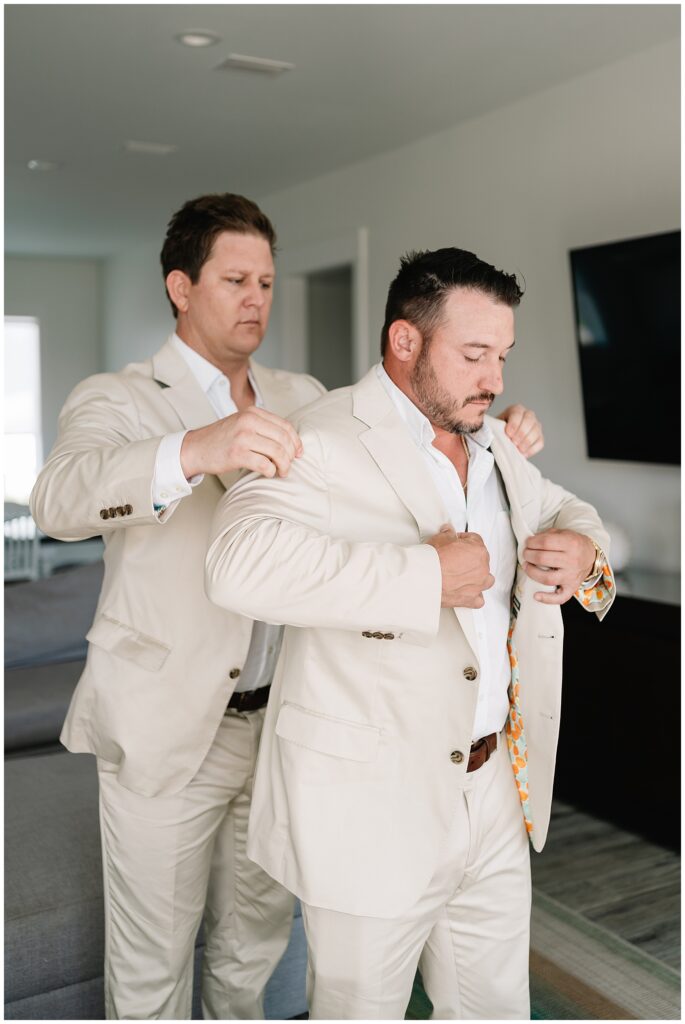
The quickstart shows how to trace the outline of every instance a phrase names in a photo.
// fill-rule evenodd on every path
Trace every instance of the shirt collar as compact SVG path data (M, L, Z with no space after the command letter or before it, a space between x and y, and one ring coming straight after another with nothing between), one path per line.
M424 414L411 400L390 378L382 363L378 363L376 369L379 380L397 408L415 443L419 447L431 446L435 436L435 432L429 420ZM482 450L490 447L492 436L490 428L486 421L477 432L464 435L468 441L473 440Z
M175 332L170 337L169 342L185 361L204 393L208 394L216 382L220 379L227 379L223 373L215 366L187 344ZM255 395L255 404L261 406L263 402L251 368L248 368L248 378ZM230 381L228 381L229 389L230 396Z

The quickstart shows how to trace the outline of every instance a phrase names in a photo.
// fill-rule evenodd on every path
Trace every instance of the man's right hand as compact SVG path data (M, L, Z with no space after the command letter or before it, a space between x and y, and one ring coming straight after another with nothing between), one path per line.
M442 575L441 607L458 607L481 608L484 604L483 591L493 586L494 578L490 572L488 552L480 535L471 532L457 534L451 526L445 524L438 534L425 541L435 548L439 556Z
M189 431L184 437L181 449L181 466L187 479L200 474L222 474L238 469L249 469L267 477L286 476L293 459L302 455L303 449L299 436L290 423L278 416L263 409L251 406L205 427Z

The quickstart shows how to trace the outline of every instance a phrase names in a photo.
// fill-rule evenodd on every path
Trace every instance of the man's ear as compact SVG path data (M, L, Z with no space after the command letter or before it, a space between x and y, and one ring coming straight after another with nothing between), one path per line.
M388 329L388 348L394 357L399 361L404 363L413 362L421 349L422 337L417 328L408 321L399 319L392 322Z
M179 313L186 313L189 306L189 297L192 284L187 274L180 270L175 269L168 274L165 282L168 293Z

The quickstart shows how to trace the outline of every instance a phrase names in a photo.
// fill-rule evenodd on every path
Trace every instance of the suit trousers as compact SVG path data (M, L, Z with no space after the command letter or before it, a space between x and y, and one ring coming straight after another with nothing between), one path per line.
M401 917L390 919L369 918L303 905L303 915L309 948L310 1019L404 1019L418 965L433 1008L432 1019L529 1019L529 942L531 895L529 844L504 736L500 734L497 752L480 769L463 777L463 785L455 785L453 822L443 848L440 865L419 901Z
M248 713L229 712L223 717L214 741L198 773L185 788L175 795L146 797L127 790L117 782L116 765L98 760L105 901L105 998L107 1019L189 1019L191 1015L195 939L204 911L205 945L202 973L202 1002L204 1019L263 1019L263 989L288 944L292 921L294 898L246 857L246 835L256 757L264 716L264 709Z

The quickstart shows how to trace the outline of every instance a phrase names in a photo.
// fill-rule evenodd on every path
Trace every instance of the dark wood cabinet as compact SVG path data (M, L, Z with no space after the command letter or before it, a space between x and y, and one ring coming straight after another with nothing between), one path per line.
M679 850L680 840L680 606L621 594L620 583L613 607L601 623L572 600L562 607L565 627L562 713L554 795L579 809L612 822L657 843Z

